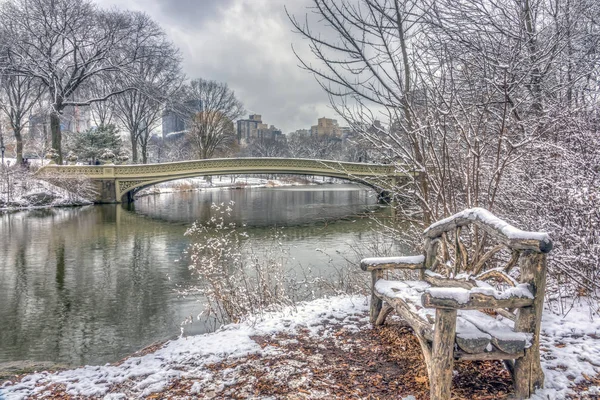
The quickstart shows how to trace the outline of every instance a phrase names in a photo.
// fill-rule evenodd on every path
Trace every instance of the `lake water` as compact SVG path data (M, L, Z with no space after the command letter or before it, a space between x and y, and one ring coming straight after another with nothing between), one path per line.
M389 210L376 204L375 193L359 185L345 184L275 188L227 189L145 196L129 206L110 205L26 211L0 215L0 363L27 360L51 362L70 366L113 362L150 344L179 336L181 323L187 316L202 313L202 299L177 294L176 287L194 284L184 252L191 239L183 234L195 220L206 221L213 216L212 203L233 203L231 219L248 232L248 245L257 250L272 243L273 227L278 227L283 235L282 246L287 248L295 269L308 269L334 280L338 269L351 268L344 258L356 258L355 250L360 244L375 240L376 227L366 215L386 216ZM202 333L210 328L205 324L195 323L186 327L186 334Z

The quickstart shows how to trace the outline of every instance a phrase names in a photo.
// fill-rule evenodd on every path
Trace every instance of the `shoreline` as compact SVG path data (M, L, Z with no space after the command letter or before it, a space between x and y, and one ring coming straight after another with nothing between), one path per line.
M293 393L298 398L365 398L374 394L382 398L422 399L428 396L427 381L418 346L412 351L412 343L417 343L411 332L394 323L395 317L385 327L375 328L369 324L367 296L342 295L307 302L251 317L240 323L225 325L214 333L185 337L147 347L148 353L129 356L117 363L49 372L45 371L16 377L0 385L0 398L10 400L33 398L109 398L113 399L154 397L167 398L231 398L235 394L245 394L252 398L289 398ZM542 350L542 365L546 376L545 388L537 391L532 399L596 398L600 393L600 340L596 335L600 330L600 319L592 306L581 297L566 316L555 315L546 307L543 317L541 338ZM500 364L486 361L479 363L458 363L459 375L467 374L473 383L458 389L460 398L507 398L512 390L509 377ZM492 387L483 384L490 380L497 381Z
M289 182L284 180L253 178L255 182L251 183L218 185L210 184L201 185L190 187L190 184L173 184L170 182L160 185L152 186L139 192L136 196L140 198L163 194L181 193L217 190L239 190L257 188L272 188L285 187L312 186L333 185L350 183L352 182L340 182L331 180L327 182L319 182L312 180L307 180L303 182ZM57 208L82 207L96 205L94 202L67 200L63 196L55 195L59 202L66 202L63 204L54 204L32 205L12 207L0 207L0 215L7 213L13 213L23 211ZM179 181L198 180L202 178L187 178ZM266 182L256 182L257 179ZM54 195L54 192L48 192Z

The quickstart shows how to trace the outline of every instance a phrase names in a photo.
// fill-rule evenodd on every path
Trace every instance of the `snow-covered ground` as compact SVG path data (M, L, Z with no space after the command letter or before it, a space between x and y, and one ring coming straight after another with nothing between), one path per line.
M281 352L281 347L257 342L256 336L308 334L321 337L334 336L340 325L351 331L371 329L367 322L368 302L364 297L343 296L317 300L278 312L269 313L241 323L228 325L214 333L174 340L152 353L139 357L132 357L117 365L91 366L55 373L42 372L29 375L15 382L6 382L0 389L0 397L4 400L23 399L33 395L44 395L50 388L59 386L70 395L87 397L91 396L109 399L143 397L165 390L175 379L185 379L194 381L186 395L193 397L195 392L204 394L220 390L235 383L237 369L228 369L219 373L228 378L215 387L214 379L217 372L209 367L220 362L253 358L255 363ZM543 315L542 334L542 356L546 379L546 388L537 392L535 399L564 399L571 395L573 386L584 381L593 381L600 370L600 319L595 311L584 301L579 301L564 318L548 311ZM578 395L584 398L593 398L600 393L600 387L586 385L587 389L579 390ZM339 322L337 327L331 324L332 319ZM294 363L290 362L289 368L294 368Z
M93 202L80 196L71 191L65 189L54 185L48 182L34 178L30 171L23 170L19 168L12 168L14 169L4 170L0 169L0 210L21 209L39 207L57 207L66 206L87 205Z

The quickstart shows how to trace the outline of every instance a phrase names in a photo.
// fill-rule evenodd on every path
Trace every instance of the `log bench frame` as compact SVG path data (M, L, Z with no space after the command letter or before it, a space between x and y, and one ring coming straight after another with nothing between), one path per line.
M475 208L464 211L432 225L424 231L424 255L410 257L370 258L361 261L361 269L371 272L372 277L370 318L374 326L382 325L390 312L395 310L405 323L412 328L422 348L430 381L430 396L432 400L450 400L454 360L502 360L512 376L515 390L515 397L521 399L528 398L539 388L543 387L544 377L540 362L539 336L546 282L546 255L552 248L552 243L547 234L521 231L500 220L484 209ZM457 238L462 227L471 224L500 244L483 256L476 265L468 268L478 273L493 254L505 247L513 254L504 271L490 270L477 277L495 275L511 280L505 272L518 265L520 269L520 279L518 283L526 285L532 297L513 296L498 298L481 293L470 293L467 301L459 302L452 298L433 295L431 290L425 290L420 299L422 307L435 309L435 321L423 321L401 296L384 295L375 289L378 280L383 279L384 271L399 269L418 271L420 281L426 282L433 288L460 288L465 291L477 286L477 281L472 279L453 279L429 272L439 266L438 252L443 236L448 232L458 229ZM483 351L463 352L456 343L457 313L461 310L485 310L494 309L498 314L514 321L514 332L521 332L530 335L530 346L518 351L508 353L488 347ZM467 269L466 250L457 243L456 258L463 262L463 268Z

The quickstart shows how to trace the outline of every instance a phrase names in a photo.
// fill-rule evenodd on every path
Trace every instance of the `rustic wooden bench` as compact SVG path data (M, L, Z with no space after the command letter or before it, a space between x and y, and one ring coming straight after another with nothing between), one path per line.
M361 269L372 272L371 322L375 325L382 325L391 311L395 311L407 325L412 328L421 345L429 375L431 400L450 399L454 360L503 360L513 379L516 398L529 398L544 382L544 375L540 365L539 336L545 289L546 269L546 255L552 248L552 242L546 233L522 231L497 218L485 209L473 208L459 213L432 225L424 231L424 256L369 258L361 260ZM413 279L397 280L384 279L384 274L391 275L395 269L405 270L405 275L417 275Z

